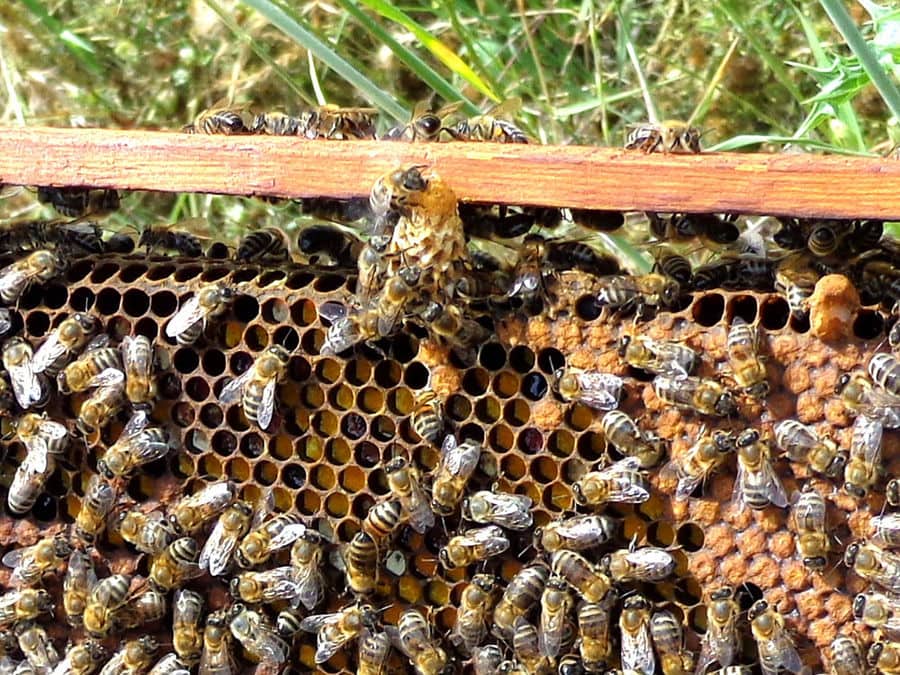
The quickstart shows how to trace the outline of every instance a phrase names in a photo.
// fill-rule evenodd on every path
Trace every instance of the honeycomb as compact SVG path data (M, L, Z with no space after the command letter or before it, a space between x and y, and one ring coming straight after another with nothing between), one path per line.
M429 387L441 398L448 427L459 439L474 439L486 448L467 490L495 489L531 497L536 528L577 510L571 485L597 463L621 458L599 429L600 414L580 403L565 403L552 390L553 373L564 364L624 376L627 392L620 407L645 427L653 426L668 440L672 458L682 456L703 428L770 430L777 421L795 417L849 446L852 419L833 391L840 375L864 365L885 339L885 318L876 307L853 308L841 340L830 339L825 328L815 337L816 307L809 323L795 320L781 294L729 291L695 293L680 311L666 312L639 324L596 307L597 278L578 272L565 273L552 311L530 318L512 313L496 319L494 338L480 345L470 363L411 323L399 334L333 357L320 354L329 323L318 311L326 301L349 302L355 290L355 272L293 264L237 264L214 251L202 259L133 255L103 255L75 260L63 277L27 290L16 307L23 336L36 347L64 318L79 310L93 313L109 336L144 335L164 348L152 418L172 432L176 447L166 458L151 463L127 482L125 494L146 512L222 478L235 482L242 498L255 503L270 495L276 512L296 512L326 535L335 548L352 540L369 510L390 493L383 465L396 456L406 456L425 473L436 467L440 449L420 440L409 423L418 393ZM689 502L673 501L674 483L651 470L652 499L638 506L611 504L602 509L623 523L615 539L602 550L648 545L669 549L677 564L673 579L628 585L684 622L688 648L696 652L707 625L704 591L727 583L745 590L748 601L764 597L782 614L806 664L820 670L836 634L870 635L853 622L851 600L866 584L838 563L836 551L824 573L812 573L799 561L787 509L739 510L731 501L736 468L732 458ZM626 334L680 340L702 355L699 376L728 378L724 340L735 316L759 327L766 339L765 362L772 393L762 403L742 399L740 416L718 420L673 408L655 395L647 375L624 364L616 352L617 339ZM439 549L465 524L452 515L423 535L404 525L389 547L373 600L385 625L394 625L408 606L428 610L439 640L453 628L458 604L474 567L446 571L438 562ZM96 439L75 440L28 516L0 518L0 546L25 546L70 527L79 511L89 475L96 473L98 456L121 434L123 415ZM225 383L245 372L267 346L277 344L293 351L284 381L278 386L276 418L266 432L249 424L239 405L222 406L218 398ZM869 517L882 509L882 495L874 494L862 503L840 491L837 482L811 475L806 467L777 456L775 466L789 495L811 480L828 496L830 529L843 544L867 536ZM242 293L196 345L181 347L165 336L164 325L198 286L215 280L239 285ZM356 672L355 648L343 649L318 667L315 661L315 634L301 633L294 638L291 672ZM475 567L495 573L503 586L535 557L531 532L506 532L512 543L507 553ZM149 562L108 530L95 544L110 573L147 574ZM336 611L353 601L336 567L327 564L328 598L318 612ZM74 439L82 439L73 422L84 396L54 396L47 412L52 419L66 420ZM230 603L226 585L205 577L186 586L204 592L210 611ZM7 437L4 485L26 454L21 441ZM894 476L900 469L896 433L887 432L884 443L885 471ZM52 636L80 640L80 631L62 631L66 619L58 602ZM756 648L746 630L742 662L754 663ZM59 580L49 579L46 587L58 598ZM391 663L402 669L406 661L394 650ZM9 570L2 570L0 584L9 589ZM456 668L462 671L465 657L455 653ZM168 618L158 625L163 637Z

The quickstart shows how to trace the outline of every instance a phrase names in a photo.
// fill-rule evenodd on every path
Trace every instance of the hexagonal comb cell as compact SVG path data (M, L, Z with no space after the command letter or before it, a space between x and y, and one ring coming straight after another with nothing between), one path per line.
M882 509L878 489L859 500L839 490L843 476L822 475L811 460L777 447L776 422L795 418L840 447L853 447L853 419L833 394L842 374L866 364L885 334L885 316L875 307L856 313L848 343L820 342L780 295L716 290L697 294L686 308L639 323L587 304L583 292L553 320L509 314L463 364L420 329L330 356L320 354L329 325L319 309L327 302L348 302L351 284L340 274L292 264L266 270L224 260L189 262L109 256L76 263L68 270L78 289L53 284L30 292L18 309L24 336L35 349L73 311L88 311L116 348L125 336L144 335L153 343L156 393L147 423L166 432L167 455L113 479L118 493L111 524L127 512L171 514L191 496L227 479L233 486L228 498L301 521L311 534L296 541L320 547L322 598L300 614L346 611L358 597L347 589L346 571L374 551L377 578L361 599L378 609L381 624L406 624L410 607L425 612L435 639L460 665L470 655L458 640L457 611L477 573L495 578L494 604L534 561L570 582L572 627L579 596L592 597L582 584L584 575L597 575L618 587L623 599L612 608L612 622L627 622L638 597L676 618L695 656L710 634L715 590L728 585L743 613L764 598L779 613L807 663L814 667L851 616L845 589L860 590L858 575L836 566L838 543L869 535L869 515ZM130 415L126 404L102 433L86 433L75 424L93 392L89 390L51 397L45 415L67 426L71 439L24 514L7 513L0 544L28 544L82 522L89 476L110 463ZM829 531L836 533L824 569L804 565L791 509L768 504L797 499L807 484L825 493ZM188 342L166 330L197 289L213 283L240 284L241 292ZM155 562L111 525L92 542L102 577L114 573L149 575ZM688 346L700 356L695 371L653 373L660 363L622 360L623 338L634 344L645 338ZM622 394L614 407L627 414L639 436L629 437L584 389L591 381L574 377L581 391L571 395L563 385L564 374L596 371L622 378ZM770 391L760 400L736 369L734 326L754 329ZM607 521L611 530L572 557L554 555L546 535L576 518ZM302 631L289 639L302 668L334 672L358 667L355 646L316 665L316 634ZM274 387L275 409L265 425L251 380L261 359L281 348L287 353ZM185 580L185 588L202 589L210 612L232 605L227 581L243 569L226 567L226 573ZM475 499L516 498L531 518L523 528L511 524L511 515L479 515ZM518 634L484 637L522 661L528 624L541 625L540 592ZM719 432L726 441L714 471L697 477L698 442ZM479 448L459 489L444 474L453 446ZM301 548L290 542L247 573L300 563ZM492 554L458 551L462 564L447 563L460 537L487 537ZM244 599L271 626L289 603L281 599L261 604ZM26 449L19 438L7 443L9 473L26 462ZM750 460L768 455L770 482L761 489ZM756 645L746 630L736 664L753 662ZM205 524L189 532L203 549L220 509ZM617 667L626 638L614 638L607 667ZM732 396L734 409L720 411L702 396ZM648 498L601 497L625 484ZM416 505L401 484L419 481L424 501ZM170 641L158 620L145 629ZM652 573L633 561L653 556ZM560 655L578 649L565 635ZM889 473L898 470L894 456L885 451ZM884 447L895 447L894 431L887 430ZM256 525L246 521L236 546ZM747 429L760 431L760 441L747 440ZM399 667L407 660L394 654L390 662ZM246 643L240 658L253 658Z

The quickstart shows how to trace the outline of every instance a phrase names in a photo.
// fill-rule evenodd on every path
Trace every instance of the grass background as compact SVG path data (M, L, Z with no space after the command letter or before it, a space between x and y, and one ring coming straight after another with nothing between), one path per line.
M406 117L416 102L433 97L434 105L463 99L470 114L513 96L524 101L515 121L541 143L621 145L627 125L654 117L688 119L704 130L704 146L722 150L811 151L884 154L900 140L900 11L868 2L764 0L750 4L742 0L622 0L615 2L560 0L550 3L480 0L395 3L382 0L338 0L300 4L279 0L179 0L168 2L89 0L24 0L0 3L0 124L9 125L87 126L177 129L207 107L225 101L252 109L292 111L316 103L379 107L383 129ZM290 227L299 216L296 205L271 206L255 200L198 195L143 194L127 195L122 210L109 219L114 228L201 217L227 237L274 221ZM4 201L6 217L51 216L28 194Z

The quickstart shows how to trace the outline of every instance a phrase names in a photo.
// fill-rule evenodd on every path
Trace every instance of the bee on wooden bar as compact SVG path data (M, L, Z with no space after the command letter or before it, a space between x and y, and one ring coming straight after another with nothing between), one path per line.
M667 120L657 123L644 123L636 125L628 135L625 145L625 149L639 149L646 153L660 151L666 153L700 153L700 131L687 123L676 120Z
M279 136L295 136L299 134L300 126L300 120L293 116L284 113L276 112L258 113L254 118L250 128L250 132L256 134L263 134Z
M218 106L200 113L193 122L183 127L181 132L191 134L211 134L236 135L250 133L250 129L246 126L242 115L236 110Z
M395 140L415 142L432 142L440 140L441 133L444 129L444 121L456 112L462 107L463 102L454 102L442 107L433 113L430 109L430 102L423 101L416 104L412 112L410 119L407 123L391 128L382 136L382 140Z
M516 125L500 117L507 116L521 107L521 99L513 98L504 101L490 109L487 113L461 121L446 130L454 140L469 141L482 141L506 143L529 143L528 138Z

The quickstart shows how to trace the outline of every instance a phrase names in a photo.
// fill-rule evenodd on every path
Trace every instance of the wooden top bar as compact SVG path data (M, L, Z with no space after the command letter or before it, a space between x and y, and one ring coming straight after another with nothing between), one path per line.
M752 154L650 155L618 148L467 143L416 144L384 141L310 141L293 137L193 135L159 131L35 128L0 128L0 183L35 186L87 186L142 190L298 197L365 197L377 177L398 167L414 164L432 165L466 201L633 211L688 212L723 212L845 218L900 219L900 160L803 154Z

